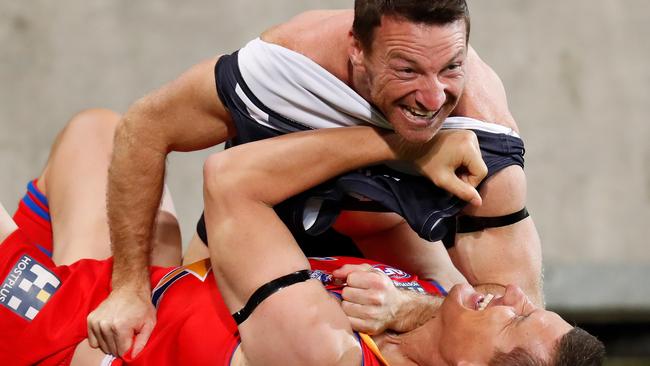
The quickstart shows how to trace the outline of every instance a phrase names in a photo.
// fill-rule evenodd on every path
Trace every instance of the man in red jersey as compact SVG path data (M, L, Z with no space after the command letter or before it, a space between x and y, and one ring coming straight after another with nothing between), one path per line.
M151 301L158 310L159 327L154 330L149 346L134 358L130 354L118 360L90 348L86 340L85 317L110 291L111 259L101 260L76 258L70 265L57 265L49 253L74 253L65 246L76 244L76 240L52 240L51 236L58 230L91 232L72 221L53 224L57 220L72 217L74 204L55 206L63 192L77 192L76 199L102 202L103 180L76 174L92 160L106 156L111 142L103 146L89 137L103 139L111 134L115 113L94 109L77 115L58 138L44 172L35 184L31 184L15 215L18 230L0 204L0 238L4 239L0 249L0 326L4 331L0 340L0 364L89 364L110 363L175 365L180 364L270 364L275 355L256 362L258 341L243 340L243 347L239 347L239 332L209 271L210 265L204 260L182 267L152 267L149 280L152 288ZM436 305L430 296L413 296L425 292L440 294L438 287L395 268L364 259L344 258L311 259L309 287L319 283L344 299L342 305L352 320L355 295L371 290L368 285L376 281L391 285L381 287L399 306L399 319L381 319L391 329L404 327L402 334L384 333L370 337L361 335L353 341L361 359L368 365L377 365L387 359L398 365L400 355L416 357L412 350L432 348L432 338L444 353L428 355L416 364L437 364L448 355L456 356L459 351L466 357L479 357L516 346L531 348L532 352L547 352L558 337L570 327L555 315L535 308L516 287L507 288L504 296L487 305L484 311L479 310L483 295L466 286L456 287L442 307L427 307L430 313L422 315L408 325L396 325L395 321L404 322L402 306L412 305L414 300ZM337 304L338 314L331 314L331 305L338 302L328 295L324 301L313 298L315 307L292 302L269 318L271 325L275 316L284 317L289 310L299 322L303 312L317 312L316 317L323 321L340 319L343 312ZM502 316L506 309L519 316L522 310L535 312L535 317L529 320L509 337L497 337L498 325L510 320ZM290 322L294 335L306 341L320 330ZM156 229L155 242L178 241L177 231ZM87 242L99 257L101 247L109 244L98 235ZM258 339L276 337L284 339L283 328L277 328L271 333L260 333ZM461 341L453 345L448 339L476 339L479 334L481 348L472 348L475 342ZM68 155L66 151L81 148L86 141L91 144L85 153ZM174 227L175 221L161 214L160 223ZM331 340L324 339L313 356L318 356ZM532 343L521 335L535 333L537 343ZM104 215L100 212L85 212L91 217ZM172 211L164 203L160 211ZM247 278L243 277L236 280L246 284ZM164 259L174 263L174 255ZM282 293L295 291L291 286ZM250 319L260 318L257 312ZM482 329L479 333L470 324ZM396 348L395 341L404 345Z
M147 347L134 358L128 353L120 359L89 347L86 337L85 317L108 293L112 260L81 260L67 266L57 266L40 247L30 239L30 229L16 228L0 204L0 238L5 238L0 246L0 279L4 279L0 293L0 322L3 332L0 336L0 363L19 366L36 364L43 365L240 365L273 364L273 354L266 357L250 356L261 341L271 343L274 337L286 338L281 329L257 337L259 341L242 343L235 323L223 301L207 260L172 268L152 267L150 283L153 289L151 299L157 310L158 326L153 332ZM351 353L358 353L353 364L376 365L400 364L433 365L454 363L458 360L489 360L497 350L520 347L534 354L549 354L566 332L581 335L555 314L535 307L518 288L509 287L502 296L482 306L483 295L466 286L455 286L440 308L431 311L430 320L406 333L384 333L372 336L353 332ZM291 332L304 341L283 350L282 361L291 364L295 355L311 348L307 343L314 329L300 326L301 311L316 311L315 318L330 318L327 303L335 304L343 292L366 290L353 285L366 282L369 276L394 284L394 291L407 299L423 298L425 293L440 296L441 292L434 282L423 281L398 269L364 259L342 258L310 258L311 284L319 283L335 296L316 308L304 308L297 304L285 304L286 308L263 320L272 323L277 315L292 314ZM320 339L318 349L311 349L321 363L331 350L324 348L331 343L329 339ZM25 219L38 220L38 214L26 206L21 206L18 211ZM513 318L527 317L505 335L501 335L504 327L512 327ZM337 277L347 282L348 287L341 284ZM332 364L343 364L343 359ZM404 289L413 293L407 296Z

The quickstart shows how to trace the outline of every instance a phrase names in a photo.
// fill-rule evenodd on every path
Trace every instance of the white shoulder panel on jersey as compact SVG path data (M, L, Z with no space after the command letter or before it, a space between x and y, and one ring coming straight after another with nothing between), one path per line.
M289 49L256 38L241 49L238 55L238 64L242 77L249 88L258 100L278 114L313 129L341 127L368 124L387 129L392 129L391 125L380 112L351 88L308 57ZM448 129L473 129L519 137L517 133L508 127L465 117L448 117L441 128ZM263 125L284 132L281 127L272 125L267 114L261 111L245 94L238 85L237 94L247 106L251 116Z
M243 79L254 95L265 105L281 115L294 121L314 129L350 126L365 124L371 124L381 128L392 129L390 124L379 111L374 108L350 87L313 61L305 56L289 49L256 38L238 52L238 64ZM247 105L252 101L242 98L251 111L257 108L253 105Z

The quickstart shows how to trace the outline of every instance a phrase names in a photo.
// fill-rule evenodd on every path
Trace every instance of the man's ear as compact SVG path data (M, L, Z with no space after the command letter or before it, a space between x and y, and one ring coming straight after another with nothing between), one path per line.
M349 58L351 63L354 68L364 68L364 62L365 56L363 48L359 41L354 35L351 30L349 33L349 46L348 50Z

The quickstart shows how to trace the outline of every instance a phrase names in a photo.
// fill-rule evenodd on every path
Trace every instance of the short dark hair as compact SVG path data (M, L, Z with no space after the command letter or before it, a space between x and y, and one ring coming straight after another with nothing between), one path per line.
M595 337L579 327L575 327L559 340L556 350L552 365L563 366L599 366L603 364L605 356L605 348L602 342Z
M521 347L517 347L513 350L507 353L501 352L497 352L493 358L489 361L489 366L602 366L605 356L605 346L595 337L579 327L575 327L570 331L559 339L554 348L553 355L550 360L546 361L532 354Z
M381 25L381 19L383 15L400 17L412 22L417 23L433 25L443 25L452 23L459 20L465 21L467 39L469 38L470 24L469 11L465 0L355 0L355 10L353 26L353 31L354 35L365 50L369 50L374 39L374 30Z

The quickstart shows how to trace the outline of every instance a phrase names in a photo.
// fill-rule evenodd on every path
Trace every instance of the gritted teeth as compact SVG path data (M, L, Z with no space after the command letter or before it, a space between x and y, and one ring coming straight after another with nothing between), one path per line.
M484 311L487 306L494 298L495 296L492 294L487 294L478 304L478 311Z
M431 119L436 115L438 111L431 111L421 110L405 106L404 105L404 109L414 117L418 118Z

